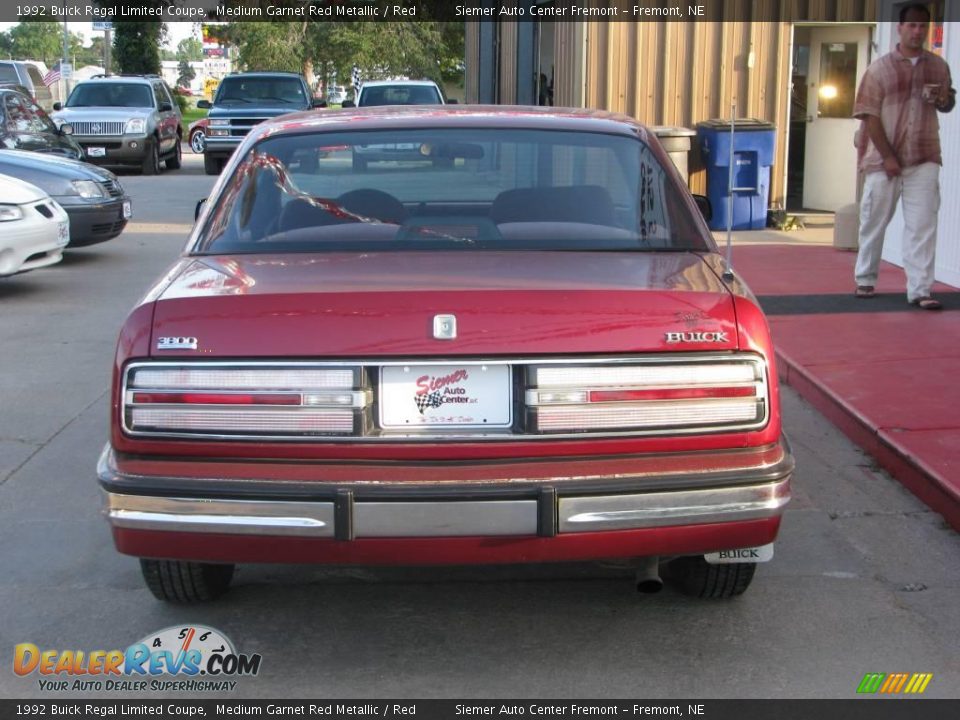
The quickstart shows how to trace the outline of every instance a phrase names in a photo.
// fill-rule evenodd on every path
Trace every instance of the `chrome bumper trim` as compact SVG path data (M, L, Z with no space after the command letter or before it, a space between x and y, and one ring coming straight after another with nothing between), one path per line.
M757 485L686 491L663 492L612 496L559 498L559 533L585 532L710 523L767 518L780 514L790 499L789 478L777 482Z
M788 477L777 482L727 488L584 497L560 497L551 509L559 518L558 534L650 528L770 518L780 515L790 498ZM261 535L287 535L322 538L335 538L335 504L331 502L299 502L252 500L212 500L142 496L105 492L107 518L114 527L144 530ZM541 511L537 502L553 502L552 495L540 494L542 499L398 502L364 502L358 499L351 504L350 524L353 538L492 536L537 536Z

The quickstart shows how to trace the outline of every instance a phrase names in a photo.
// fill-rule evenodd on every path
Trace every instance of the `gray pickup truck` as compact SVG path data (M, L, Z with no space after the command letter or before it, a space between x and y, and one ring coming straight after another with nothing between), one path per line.
M206 175L218 175L224 164L252 127L268 119L288 113L326 106L323 101L312 97L308 86L303 77L295 73L275 72L250 72L229 75L222 80L212 102L202 100L197 103L197 108L209 108L204 165Z

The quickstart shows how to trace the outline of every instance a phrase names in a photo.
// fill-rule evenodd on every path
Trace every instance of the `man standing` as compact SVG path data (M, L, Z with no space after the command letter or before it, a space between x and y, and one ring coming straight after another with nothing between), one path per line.
M859 166L865 177L860 212L860 245L855 271L856 297L867 298L874 297L885 232L901 197L905 225L903 251L903 261L907 279L907 300L914 306L927 310L939 310L942 304L930 296L934 276L938 213L940 203L939 174L942 163L937 112L950 112L955 104L955 91L952 87L949 68L944 59L922 48L929 32L931 16L925 4L906 5L900 12L898 30L899 42L894 50L870 64L859 86L853 116L862 120L859 145Z

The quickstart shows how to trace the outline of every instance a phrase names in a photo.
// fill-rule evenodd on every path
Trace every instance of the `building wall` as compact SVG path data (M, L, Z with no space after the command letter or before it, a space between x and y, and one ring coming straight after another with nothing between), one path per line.
M786 169L792 22L860 22L876 20L877 0L782 0L778 3L728 0L722 3L707 3L708 22L556 22L554 100L557 106L590 107L622 112L647 124L691 127L704 120L731 117L731 106L735 101L737 118L753 117L774 122L778 129L770 198L772 204L784 202ZM517 23L502 23L499 50L501 78L500 103L514 102L514 84ZM696 147L690 157L692 191L705 192L705 175ZM626 7L630 0L611 3ZM468 65L468 76L477 72Z

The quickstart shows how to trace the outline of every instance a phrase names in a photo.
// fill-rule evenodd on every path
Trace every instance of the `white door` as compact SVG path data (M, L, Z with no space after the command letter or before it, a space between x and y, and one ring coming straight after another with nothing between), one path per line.
M851 117L856 91L868 63L870 28L863 26L811 27L807 98L807 117L804 161L803 208L833 211L856 200L857 169L854 136L860 122Z

